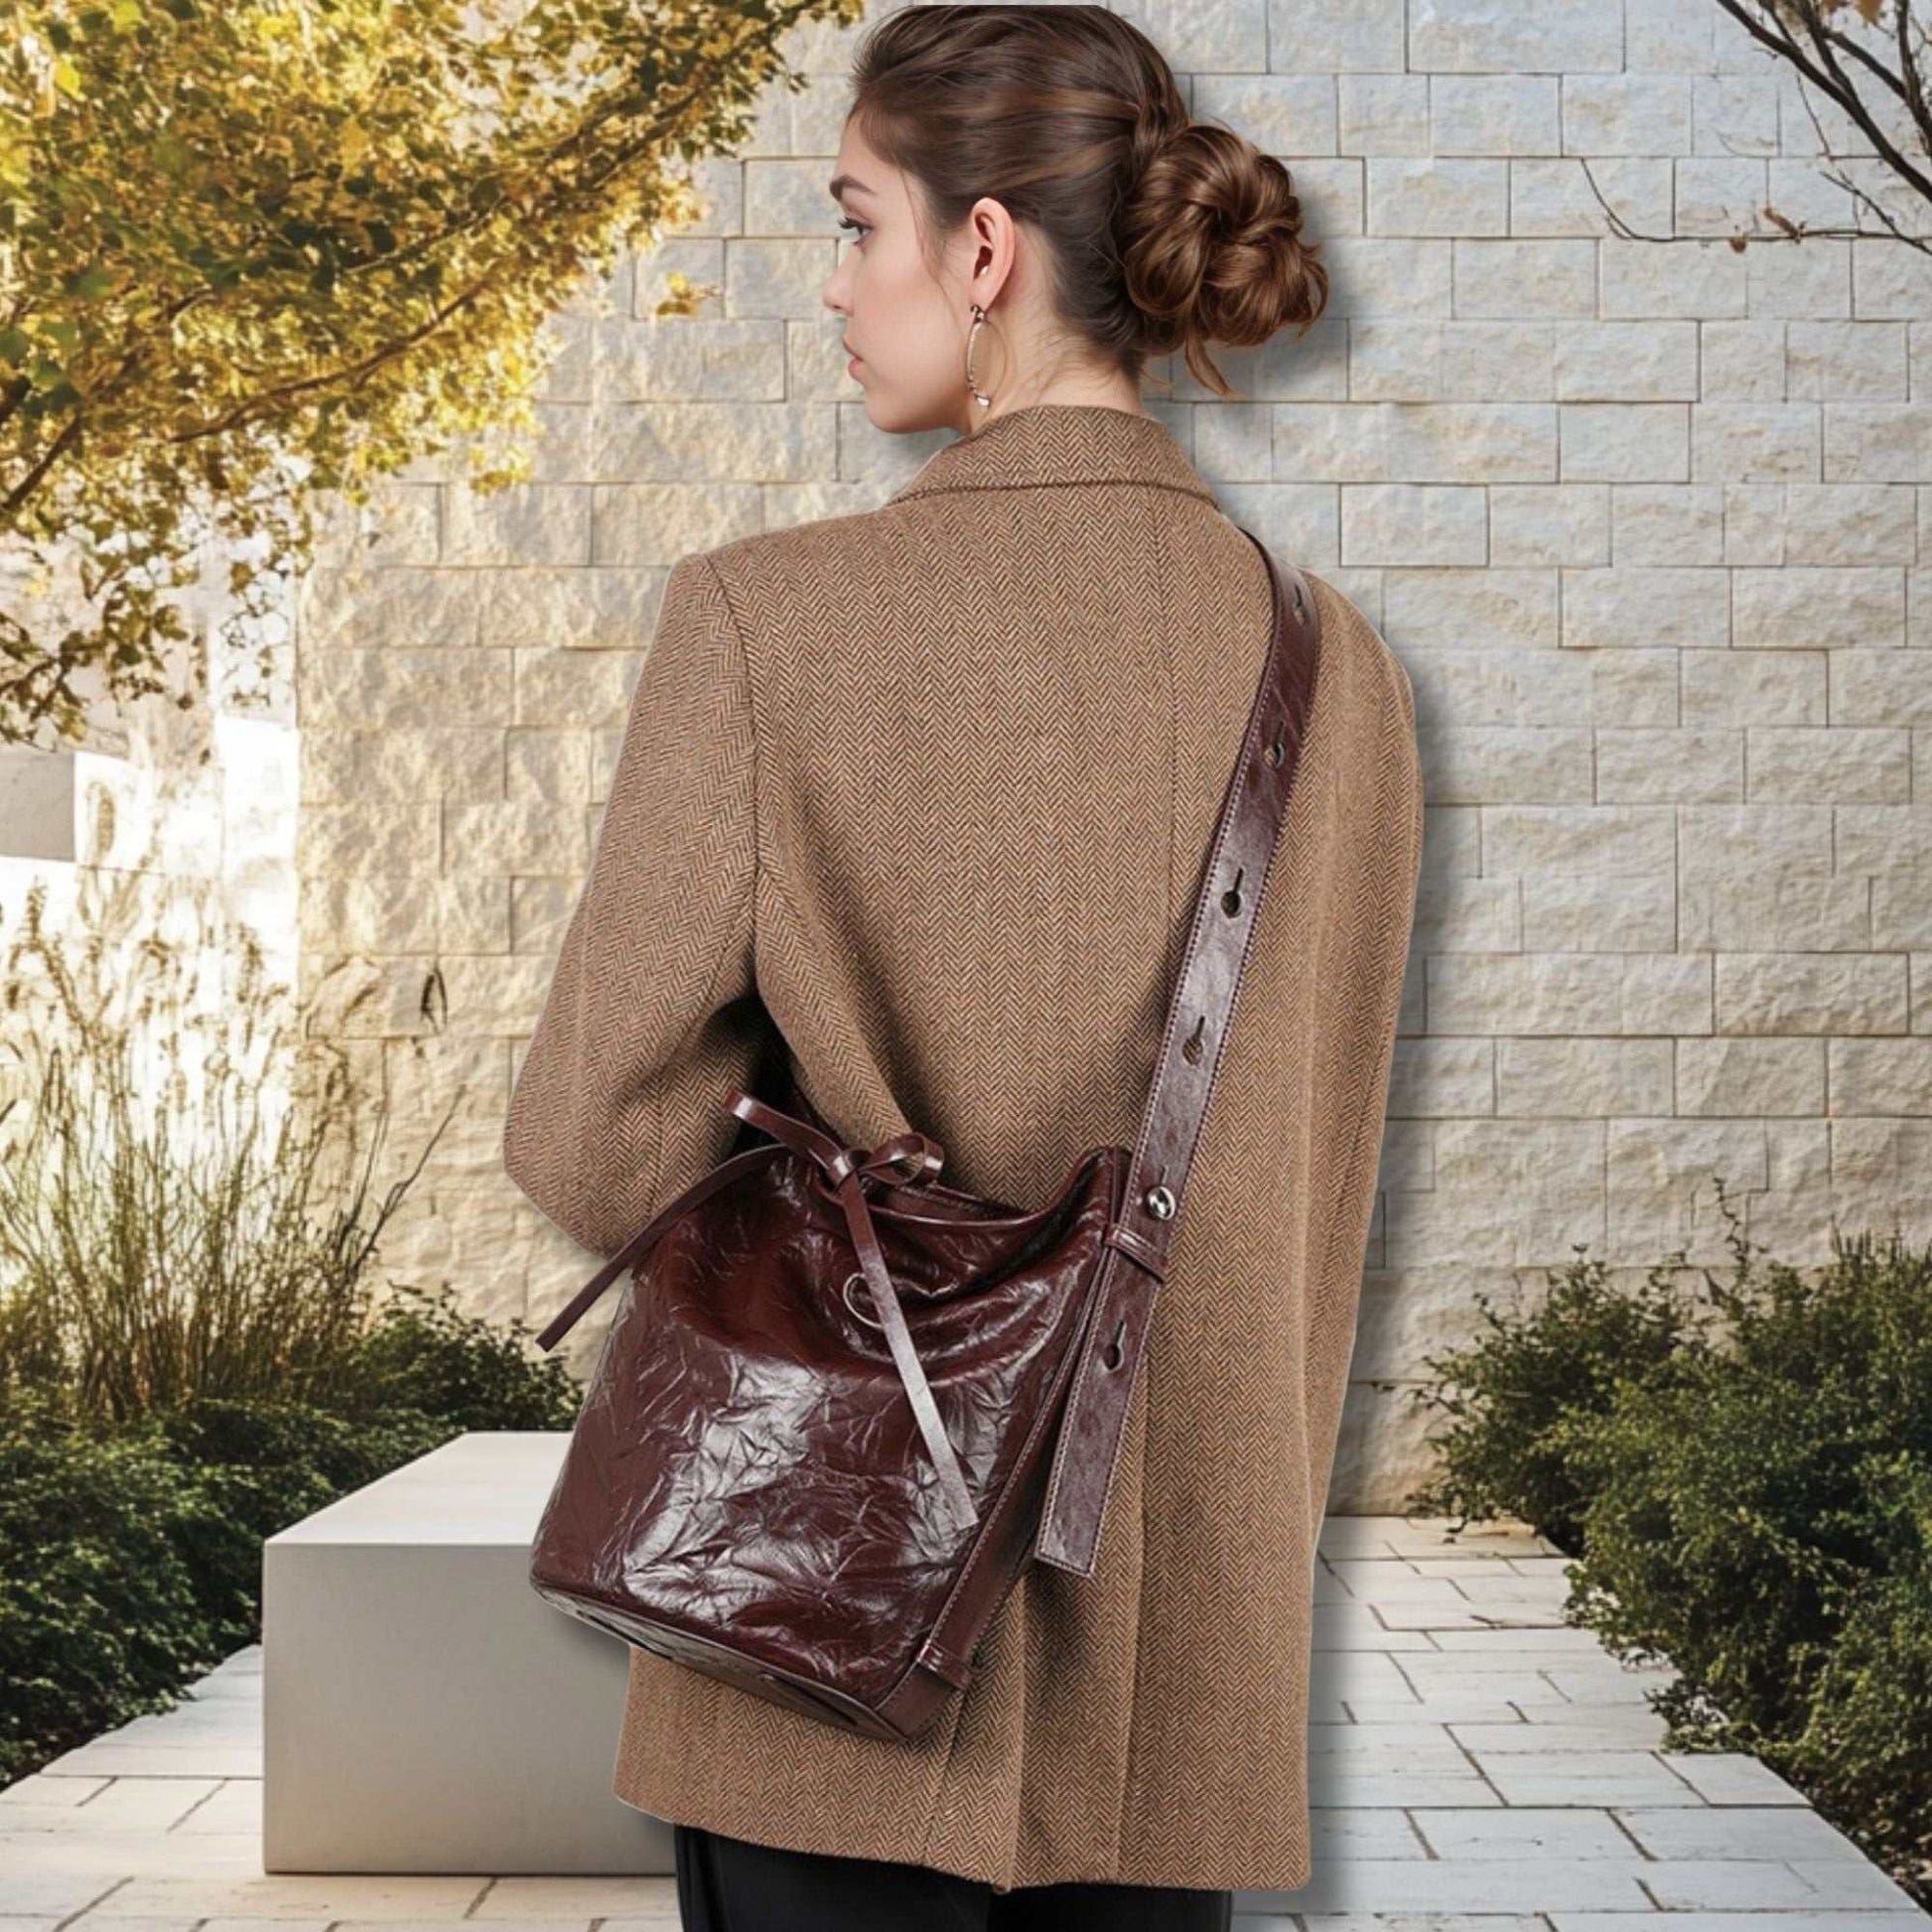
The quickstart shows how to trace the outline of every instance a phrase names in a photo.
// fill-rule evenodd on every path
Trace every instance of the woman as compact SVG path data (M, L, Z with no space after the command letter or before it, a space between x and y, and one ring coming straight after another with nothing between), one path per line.
M1135 1141L1213 828L1255 694L1272 613L1265 564L1139 392L1146 360L1175 350L1220 395L1206 342L1254 345L1320 312L1326 289L1285 169L1233 133L1190 121L1169 68L1139 31L1100 8L959 5L897 11L867 41L831 184L853 238L826 290L876 429L961 432L880 507L728 542L675 565L633 698L590 873L516 1082L503 1146L507 1172L560 1228L607 1257L731 1149L739 1122L725 1103L776 1038L801 1093L852 1147L917 1128L944 1146L947 1184L1031 1207L1088 1147ZM1419 865L1422 799L1409 681L1368 619L1311 572L1322 629L1307 739L1138 1377L1093 1575L1031 1565L978 1649L973 1680L911 1743L851 1732L634 1649L614 1790L676 1828L680 1905L688 1932L862 1932L865 1927L1227 1927L1233 1887L1297 1888L1312 1870L1306 1767L1311 1572L1350 1354Z

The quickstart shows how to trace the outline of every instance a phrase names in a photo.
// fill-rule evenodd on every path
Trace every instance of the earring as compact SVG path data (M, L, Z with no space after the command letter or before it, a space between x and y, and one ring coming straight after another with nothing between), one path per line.
M992 397L978 388L974 380L972 363L975 343L980 329L987 321L986 313L980 304L971 304L973 319L969 332L966 349L966 385L980 408L991 407Z

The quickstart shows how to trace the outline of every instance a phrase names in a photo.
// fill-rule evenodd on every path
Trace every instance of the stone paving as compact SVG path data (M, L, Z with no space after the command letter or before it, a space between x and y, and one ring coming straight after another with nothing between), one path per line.
M1299 1892L1237 1892L1237 1932L1887 1932L1928 1917L1792 1788L1747 1756L1663 1753L1643 1690L1669 1672L1630 1670L1562 1619L1564 1558L1522 1529L1471 1529L1452 1541L1436 1521L1331 1517L1320 1539L1313 1728L1317 1876ZM249 1647L201 1680L181 1707L102 1734L0 1793L0 1932L435 1932L471 1919L502 1932L640 1932L679 1924L672 1878L264 1874L260 1867L260 1652Z

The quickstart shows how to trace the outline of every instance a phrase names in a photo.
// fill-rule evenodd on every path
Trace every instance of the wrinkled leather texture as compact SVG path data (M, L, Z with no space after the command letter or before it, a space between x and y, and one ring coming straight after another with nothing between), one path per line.
M638 1643L798 1702L800 1679L819 1690L813 1713L901 1735L901 1725L865 1722L873 1706L930 1715L968 1673L962 1656L946 1676L916 1662L978 1538L1017 1469L1026 1432L1063 1384L1084 1304L1125 1179L1126 1149L1086 1155L1052 1205L1028 1215L941 1188L879 1189L870 1210L924 1370L982 1518L977 1532L962 1530L945 1507L896 1368L862 1295L846 1293L854 1259L843 1213L812 1163L779 1148L768 1163L679 1215L632 1276L594 1369L555 1494L534 1546L531 1577L540 1593ZM1019 1566L980 1559L987 1583L1002 1601ZM723 1631L742 1658L735 1664L704 1639Z
M940 1185L931 1173L897 1184L881 1150L843 1150L789 1082L778 1103L750 1101L740 1117L774 1116L780 1139L752 1140L656 1215L537 1337L548 1349L619 1274L631 1270L531 1550L530 1582L549 1602L620 1637L820 1718L879 1735L912 1737L970 1681L973 1650L1031 1556L1090 1576L1136 1374L1312 700L1319 632L1312 596L1256 538L1275 586L1275 635L1214 836L1137 1148L1094 1148L1072 1165L1045 1206L1030 1212ZM909 1377L874 1316L859 1257L875 1243L916 1356ZM970 1497L975 1521L949 1501L914 1408L928 1396Z

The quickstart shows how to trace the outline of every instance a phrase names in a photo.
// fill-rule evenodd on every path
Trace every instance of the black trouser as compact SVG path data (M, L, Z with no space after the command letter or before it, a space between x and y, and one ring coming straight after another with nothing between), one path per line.
M1232 1910L1232 1891L1104 1883L1064 1883L995 1892L989 1883L922 1866L769 1847L674 1823L678 1902L683 1932L1229 1932Z

